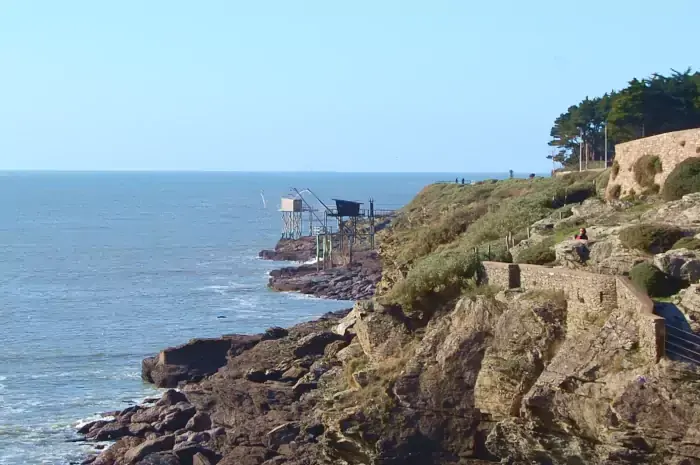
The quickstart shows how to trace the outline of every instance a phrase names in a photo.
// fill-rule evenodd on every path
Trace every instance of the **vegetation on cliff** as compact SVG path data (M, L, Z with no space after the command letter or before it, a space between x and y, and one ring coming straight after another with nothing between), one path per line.
M440 290L449 290L454 297L456 288L473 286L476 278L473 258L476 254L482 259L511 261L505 240L510 233L516 242L527 238L527 229L532 223L561 211L564 217L568 204L580 202L595 195L595 182L599 173L576 173L571 175L550 178L491 180L472 185L438 184L427 186L404 208L391 227L382 238L381 253L383 264L383 279L379 293L386 304L399 304L407 309L417 307L432 300L426 298Z
M586 98L579 103L570 107L556 119L550 133L552 140L549 144L559 150L554 159L566 165L578 165L580 146L585 142L588 146L594 160L604 159L605 147L605 126L607 121L608 129L608 148L612 151L615 144L672 131L700 127L700 73L689 70L684 72L673 71L669 76L655 74L648 78L631 80L626 88L619 91L612 91L600 97Z
M700 157L694 157L679 163L669 175L664 184L662 195L664 199L668 201L681 199L683 195L696 192L700 192Z

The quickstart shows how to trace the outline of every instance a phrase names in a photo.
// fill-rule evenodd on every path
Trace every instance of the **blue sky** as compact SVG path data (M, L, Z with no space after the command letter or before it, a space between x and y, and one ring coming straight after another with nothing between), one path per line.
M127 170L257 170L494 172L512 169L521 172L548 170L549 131L556 116L583 98L624 86L630 78L689 67L700 68L697 36L700 4L697 0L533 1L325 1L185 1L3 0L0 11L0 169Z

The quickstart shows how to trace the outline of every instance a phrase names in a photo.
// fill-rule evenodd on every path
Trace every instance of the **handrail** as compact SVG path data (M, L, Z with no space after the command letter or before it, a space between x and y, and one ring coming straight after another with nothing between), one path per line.
M700 347L700 343L698 342L692 341L694 340L685 339L676 335L671 334L667 333L667 338L671 338L695 346Z
M696 355L700 358L700 352L697 352L691 349L667 340L667 344L682 350Z
M679 331L680 332L691 336L699 340L700 340L700 336L699 336L695 333L687 331L684 330L672 325L667 325L667 329L671 329L675 331Z
M668 346L666 349L667 353L669 353L676 356L684 358L695 364L699 364L698 360L696 360L690 357L688 357L682 354L674 352L674 351L668 349Z

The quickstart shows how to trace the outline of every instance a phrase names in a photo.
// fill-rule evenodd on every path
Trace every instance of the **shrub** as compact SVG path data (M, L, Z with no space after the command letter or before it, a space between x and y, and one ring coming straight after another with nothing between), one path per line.
M672 247L672 249L683 249L696 250L700 250L700 240L693 237L683 237L675 243Z
M621 231L619 237L622 243L625 247L651 253L660 253L669 250L677 241L683 237L683 233L680 229L667 226L643 224L636 226L631 226Z
M606 189L610 179L611 174L610 170L604 170L598 178L596 178L596 185L598 190L604 190Z
M610 191L610 198L613 199L619 199L621 191L621 185L613 185Z
M556 258L554 250L553 250L549 241L544 241L521 251L518 255L517 263L522 263L540 265L548 264L554 262Z
M644 188L648 188L654 185L655 175L662 172L662 166L661 161L658 156L644 155L636 161L633 167L635 181Z
M685 160L677 165L673 171L669 175L662 190L662 196L666 201L677 200L687 194L700 191L700 157L694 157Z
M641 290L642 290L652 297L666 297L675 294L680 288L679 283L648 262L643 262L634 266L630 271L629 277L634 284Z
M614 181L617 176L619 172L620 168L619 164L617 160L616 159L613 163L611 171L611 179Z
M419 262L408 273L405 278L397 282L384 297L381 303L390 305L395 304L400 305L405 313L420 309L426 303L430 306L433 302L427 302L430 298L439 294L439 300L447 300L457 297L466 289L479 285L484 277L483 265L480 260L471 253L432 254Z

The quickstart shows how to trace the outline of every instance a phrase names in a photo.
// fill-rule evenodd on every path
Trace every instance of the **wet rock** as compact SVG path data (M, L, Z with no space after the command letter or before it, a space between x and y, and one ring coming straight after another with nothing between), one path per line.
M100 427L92 430L85 436L89 439L97 441L102 441L115 440L130 435L128 425L127 425L116 422L112 422Z
M85 424L77 430L78 434L84 435L90 432L91 430L100 428L111 422L106 420L97 420Z
M202 412L198 412L191 418L190 418L185 427L185 429L195 432L200 432L205 431L211 428L212 424L211 420L208 414Z
M171 450L175 444L175 437L172 435L167 435L154 439L145 441L127 452L124 456L124 461L129 464L134 464L152 454Z

